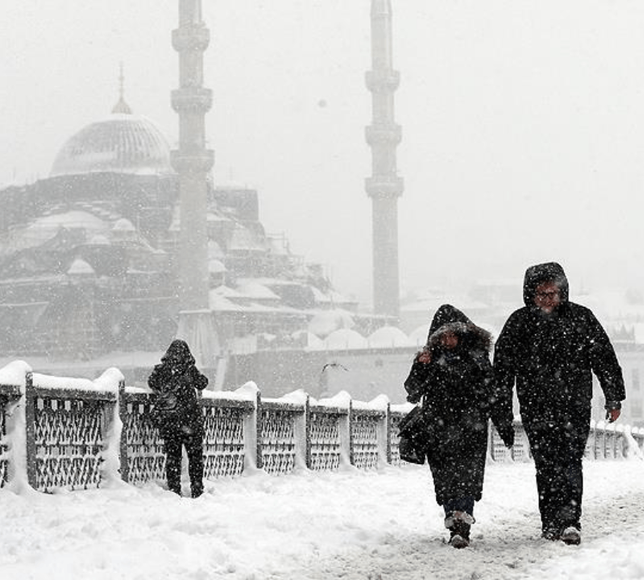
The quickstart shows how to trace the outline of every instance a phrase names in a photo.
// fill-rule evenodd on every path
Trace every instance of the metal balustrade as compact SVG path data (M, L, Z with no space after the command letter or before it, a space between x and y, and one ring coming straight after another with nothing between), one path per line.
M0 368L0 488L20 477L40 492L58 489L84 489L100 487L106 477L114 477L135 485L165 480L165 457L162 440L150 417L153 398L147 390L125 386L119 371L104 380L67 379L34 374L25 366L24 379L8 385ZM361 470L375 469L384 464L401 465L398 449L398 425L412 405L391 405L383 398L372 403L353 401L347 396L317 402L301 391L279 399L262 399L258 389L250 384L235 392L204 392L200 402L204 418L204 462L206 479L238 476L250 469L261 469L272 475L287 475L298 469L333 471L350 464ZM603 424L592 425L585 453L587 459L617 459L644 452L644 430ZM531 461L529 446L523 426L517 421L514 448L506 449L494 428L489 429L488 452L489 461Z
M0 385L0 487L3 487L8 482L9 476L9 450L7 428L7 417L13 414L14 409L21 397L21 392L20 387L9 385Z
M63 383L57 388L42 386L41 381L47 382L47 378L42 375L28 373L26 377L25 402L27 443L28 481L33 487L42 491L49 491L57 488L78 489L96 488L100 485L103 450L107 448L106 434L109 423L113 420L114 407L117 399L116 393L108 391L95 391L68 387Z

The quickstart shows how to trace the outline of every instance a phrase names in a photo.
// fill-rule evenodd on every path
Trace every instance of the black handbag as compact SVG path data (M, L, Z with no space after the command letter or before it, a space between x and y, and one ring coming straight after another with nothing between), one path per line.
M425 410L420 406L416 406L400 421L399 426L399 444L398 444L400 459L406 462L417 464L424 464L429 446L431 437L428 418Z

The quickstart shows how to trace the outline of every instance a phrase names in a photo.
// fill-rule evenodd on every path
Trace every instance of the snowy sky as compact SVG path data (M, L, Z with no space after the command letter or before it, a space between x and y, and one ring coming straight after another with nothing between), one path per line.
M396 97L396 116L404 131L398 151L398 167L407 187L399 203L401 285L403 290L466 282L475 277L521 278L527 264L554 259L561 261L570 276L573 292L604 286L644 285L644 269L632 267L644 260L640 215L644 173L644 4L637 0L431 0L394 0L394 63L402 78ZM268 232L286 232L294 251L327 265L339 290L367 302L371 296L371 204L364 190L364 180L372 171L363 128L371 123L371 101L363 77L370 66L370 0L204 0L204 17L213 37L205 62L206 85L214 90L214 107L207 117L208 146L215 150L215 181L247 184L260 190L260 211ZM178 56L170 44L170 31L177 26L178 0L12 0L4 2L0 31L0 160L0 183L23 182L46 176L57 152L67 138L88 123L107 116L117 99L119 61L125 65L126 99L135 112L151 118L176 146L178 116L170 109L169 92L177 86Z
M577 547L541 540L533 465L529 463L497 463L488 465L482 501L476 504L471 547L458 551L446 544L442 510L434 501L430 475L426 466L389 467L377 472L360 472L352 468L333 473L304 473L278 477L255 473L237 479L206 482L206 493L197 500L178 497L151 483L141 489L115 483L106 489L52 494L0 489L0 577L4 580L220 580L478 580L638 580L644 577L643 461L636 459L624 461L586 461L582 544Z

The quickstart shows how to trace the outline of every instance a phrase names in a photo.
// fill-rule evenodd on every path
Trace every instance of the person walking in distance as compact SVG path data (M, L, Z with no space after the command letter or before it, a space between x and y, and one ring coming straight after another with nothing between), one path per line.
M474 324L464 313L447 303L438 309L433 318L425 348L415 357L409 376L404 384L409 402L418 403L421 399L425 437L425 451L433 479L436 502L444 508L446 526L450 532L449 544L456 548L466 548L470 541L470 528L474 521L474 503L481 499L486 459L488 434L488 421L491 417L505 444L511 448L514 438L512 410L495 406L495 393L490 355L492 339L490 333Z
M181 496L181 473L182 451L185 446L188 459L188 467L192 498L199 497L203 492L203 443L204 433L203 416L197 398L197 391L203 390L208 384L208 379L195 367L195 360L186 342L178 339L172 342L158 364L154 368L148 379L148 384L153 393L153 402L152 417L164 441L166 458L166 477L169 490Z
M605 397L606 418L611 422L618 419L625 390L622 371L608 336L592 312L586 307L570 302L568 281L561 264L551 262L530 266L525 273L523 289L524 306L509 316L495 345L494 370L503 405L512 406L512 390L516 386L521 416L535 464L543 538L574 544L580 544L583 482L582 461L590 429L592 386L592 372L596 375Z

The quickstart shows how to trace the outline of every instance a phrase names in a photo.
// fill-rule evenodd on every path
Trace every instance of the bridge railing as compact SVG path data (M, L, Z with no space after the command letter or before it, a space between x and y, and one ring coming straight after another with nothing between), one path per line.
M41 491L96 488L115 478L134 484L165 480L165 458L163 442L151 419L153 395L145 389L125 386L122 374L116 369L109 369L96 381L33 374L27 363L18 361L0 370L0 487L28 485ZM391 405L384 395L369 403L352 400L346 392L331 399L315 400L303 391L297 391L278 399L263 399L258 388L251 382L234 392L204 392L200 400L205 424L204 451L205 479L232 477L257 469L276 475L288 474L300 469L332 471L348 465L364 470L399 464L397 425L412 405ZM644 431L600 424L592 427L585 455L591 459L617 459L632 454L642 455L644 448ZM488 445L489 459L495 461L527 461L531 459L525 433L520 423L516 423L516 442L511 451L505 448L494 429L490 429Z

